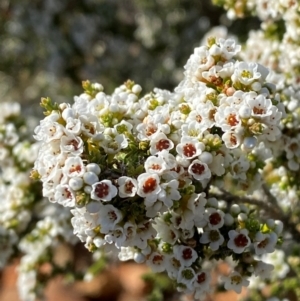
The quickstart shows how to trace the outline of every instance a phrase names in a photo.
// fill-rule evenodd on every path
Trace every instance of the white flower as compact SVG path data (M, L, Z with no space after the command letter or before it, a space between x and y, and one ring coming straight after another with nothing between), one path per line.
M115 229L116 225L121 221L123 217L122 212L112 205L108 204L109 205L103 205L100 209L98 213L98 219L97 221L100 225L100 232L106 234L110 231Z
M218 41L219 46L220 44L221 53L222 51L222 56L227 60L229 60L241 50L241 46L240 45L236 45L236 41L233 39L227 39L219 38Z
M234 73L231 78L234 83L239 82L243 84L244 85L248 85L252 84L255 80L259 80L261 77L261 73L258 72L258 66L256 63L236 62L235 70Z
M121 248L121 247L126 239L126 235L125 235L123 227L117 226L113 229L115 230L110 231L109 233L105 235L105 241L109 243L110 244L115 243L115 244L117 248Z
M55 190L55 194L54 197L57 202L62 205L66 207L74 207L75 205L75 195L70 186L65 184L66 185L60 185L56 186Z
M79 119L71 118L73 117L69 117L66 119L65 132L68 136L69 134L78 135L81 133L81 129L82 125L80 120ZM63 113L64 115L64 112L67 110L64 110Z
M201 162L201 161L197 159L193 161L192 162L189 166L188 169L189 174L190 174L197 180L201 181L206 180L211 178L211 172L207 165L207 164Z
M248 231L247 229L243 229L238 231L234 230L230 230L228 233L228 235L230 239L227 244L227 246L228 248L234 250L232 251L238 254L243 253L246 248L250 246L251 242L250 238L248 236Z
M177 229L171 224L166 223L165 219L164 221L165 216L163 214L162 216L155 218L154 221L153 227L157 232L160 238L165 242L169 243L173 245L178 240L179 236L179 230Z
M181 139L181 142L176 146L176 150L179 155L183 157L183 158L190 159L194 158L200 155L205 148L205 145L201 142L198 141L198 139L192 138L187 136L183 136Z
M145 201L147 202L149 206L154 203L157 199L158 195L161 190L161 188L159 184L160 180L158 175L153 173L144 173L140 175L139 175L137 179L138 183L138 189L137 194L142 197L145 197Z
M174 179L169 182L161 184L161 190L158 195L158 200L162 201L169 209L173 204L173 200L174 201L180 200L181 196L178 190L179 183L178 180Z
M194 269L187 267L181 267L178 272L177 279L177 283L180 283L185 285L190 289L192 289L193 284L196 278L196 277Z
M52 112L49 116L45 117L40 123L40 125L35 128L34 133L35 133L34 138L39 141L45 141L46 143L51 141L54 140L60 139L64 133L64 127L56 121L60 118L60 117L58 113Z
M261 94L256 97L247 97L246 100L247 105L249 106L252 111L251 114L251 116L258 118L264 118L269 116L272 115L273 111L272 110L272 104L271 100L265 97L265 96Z
M102 181L94 183L92 186L91 198L98 201L102 201L106 202L110 201L116 196L118 191L116 187L114 186L110 180L102 180Z
M228 290L233 290L237 293L241 293L242 288L243 286L247 287L249 285L249 281L244 277L239 274L241 273L236 272L232 272L231 274L226 277L223 278L225 283L224 284L225 289Z
M216 124L224 131L228 131L237 127L241 126L241 120L239 116L238 111L234 108L230 107L226 107L224 108L220 108L215 115Z
M173 248L174 257L178 260L180 261L181 265L187 267L191 266L193 262L195 262L198 257L197 252L193 249L190 247L182 245L175 245Z
M254 246L255 251L256 255L261 255L265 253L272 253L275 249L278 237L277 236L274 232L263 234L265 233L258 232L255 237L256 242L253 244Z
M201 291L203 295L203 293L208 291L210 287L211 283L211 276L208 271L201 270L196 273L196 277L194 282L193 285L197 290L199 294L200 290Z
M153 156L154 155L164 150L168 151L172 149L174 147L174 143L162 132L155 133L157 134L152 135L150 142L150 152Z
M105 138L100 145L102 145L101 146L107 154L115 154L119 152L120 150L125 148L128 146L128 142L126 136L123 134L119 134L112 138L111 136L105 135Z
M207 222L207 227L208 225L209 229L216 230L220 228L224 225L224 212L218 209L212 208L207 208L205 211L204 217Z
M254 264L254 275L260 277L262 280L269 279L271 275L271 273L274 269L274 266L271 264L266 263L262 261L259 261Z
M152 252L150 256L149 257L146 262L149 267L153 270L151 271L158 273L163 272L166 268L166 260L164 255L157 252Z
M73 135L69 135L67 136L65 135L61 137L61 139L60 148L62 152L66 152L71 154L75 156L80 155L83 151L83 147L84 147L82 139L80 137Z
M163 158L162 157L150 156L146 159L146 160L144 164L145 169L147 173L156 173L159 175L161 175L167 168L167 166Z
M68 157L65 162L65 164L62 170L65 175L69 177L82 177L85 172L85 167L81 158L79 157Z
M272 278L282 279L286 276L290 269L288 264L286 262L286 256L284 251L282 250L276 250L272 253L267 254L263 254L261 258L263 262L270 264L273 266L274 266L274 271L271 276L272 276Z
M222 139L224 142L227 148L231 149L236 148L241 144L242 140L242 136L240 132L237 132L233 130L228 130L230 131L226 131L222 136Z
M224 238L219 231L220 230L208 230L204 232L203 233L201 236L200 241L202 244L206 244L209 243L209 246L213 252L219 249L219 246L223 244L224 240Z
M133 178L125 176L123 176L117 179L119 186L118 190L119 192L119 196L123 198L129 197L133 197L137 192L137 186L138 188L137 180Z

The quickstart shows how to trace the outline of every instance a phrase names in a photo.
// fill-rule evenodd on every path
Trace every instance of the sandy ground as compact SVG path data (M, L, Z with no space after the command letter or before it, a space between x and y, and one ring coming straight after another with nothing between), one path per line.
M133 263L125 263L111 268L100 275L90 282L77 282L73 284L66 284L60 277L50 282L46 290L46 301L146 301L146 293L149 289L141 278L141 276L149 271L147 267L142 265L138 265ZM16 282L17 274L16 272L17 262L4 269L1 275L0 301L20 301L16 287ZM208 296L205 301L238 301L238 295L233 292L228 292L226 293L220 293L212 296ZM179 301L191 301L193 299L187 297ZM175 299L170 300L178 301L178 297Z

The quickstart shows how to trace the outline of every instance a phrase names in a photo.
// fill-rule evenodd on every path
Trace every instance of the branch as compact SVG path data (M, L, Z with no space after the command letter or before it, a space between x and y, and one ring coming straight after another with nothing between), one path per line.
M279 205L276 199L270 192L266 185L263 185L263 190L266 196L265 200L261 199L257 199L249 197L235 195L227 191L222 189L220 193L210 193L209 196L224 200L230 203L243 204L247 204L256 206L261 209L263 209L270 218L277 219L282 221L286 230L290 233L295 241L300 241L300 233L298 229L297 224L292 221L290 216L285 214Z

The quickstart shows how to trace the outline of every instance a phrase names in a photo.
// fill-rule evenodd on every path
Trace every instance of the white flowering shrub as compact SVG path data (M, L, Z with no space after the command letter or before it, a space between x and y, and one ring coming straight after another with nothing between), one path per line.
M280 220L269 219L262 222L257 212L242 202L233 203L237 195L247 195L246 200L266 194L267 186L264 172L267 162L272 163L273 154L277 152L282 117L286 114L274 84L267 82L268 69L259 64L236 60L236 56L242 48L234 40L209 38L207 45L196 48L185 66L185 78L173 92L157 89L141 97L142 88L130 80L116 89L112 95L104 94L102 84L83 83L84 93L76 97L73 104L65 103L58 105L47 99L41 100L46 116L35 130L34 138L42 143L34 168L34 176L43 182L43 194L53 203L57 203L69 209L73 216L71 220L75 234L91 252L100 248L117 255L121 261L132 259L139 263L145 262L156 272L166 272L174 282L178 290L201 299L210 291L210 272L219 260L233 259L232 272L224 278L225 288L241 292L242 286L249 286L249 277L253 275L266 278L273 267L257 257L274 251L282 232L283 226Z
M30 119L22 120L19 105L0 104L1 209L0 226L0 266L4 267L11 259L22 254L18 280L21 299L31 301L40 296L47 281L58 274L77 273L68 266L57 266L52 259L54 250L61 244L74 245L80 241L94 256L95 262L101 254L124 261L130 260L148 265L153 272L166 274L177 291L202 301L220 285L225 289L241 293L244 286L248 288L247 300L294 300L300 296L297 284L300 280L299 259L299 169L300 165L299 103L300 99L299 78L299 5L296 1L271 4L266 1L261 2L214 1L226 8L230 18L243 17L250 13L255 14L263 21L260 30L250 32L248 40L243 45L234 37L229 37L226 30L218 27L210 31L200 46L195 48L184 67L182 80L173 91L156 88L151 92L144 92L139 84L129 80L108 94L100 83L83 82L83 92L69 102L58 103L44 97L41 103L46 117L32 130ZM226 262L230 270L215 283L212 276L222 262ZM86 280L94 275L93 268L82 272ZM51 271L44 274L42 268L45 263L51 263ZM270 294L265 292L264 285L269 285ZM30 139L32 133L36 143Z

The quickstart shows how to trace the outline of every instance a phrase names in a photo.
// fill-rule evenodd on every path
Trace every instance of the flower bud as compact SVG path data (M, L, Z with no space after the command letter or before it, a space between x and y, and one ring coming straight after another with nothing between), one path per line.
M95 173L91 172L87 171L89 172L84 173L83 178L84 182L89 185L93 185L95 183L99 181L97 180L99 180L97 175Z
M268 219L266 222L266 226L267 224L268 228L273 229L275 225L275 221L273 219Z
M135 253L133 259L136 263L142 263L144 262L146 257L141 253Z
M224 222L226 226L230 226L234 223L234 219L231 214L227 213L224 215Z
M81 189L83 186L83 181L81 177L73 177L75 178L71 178L69 181L69 183L68 183L71 189L76 191Z
M95 213L99 212L99 211L101 207L101 203L97 201L92 201L90 202L86 205L87 212L88 211L90 213Z
M138 94L142 91L142 87L140 85L136 84L132 87L132 92L136 94Z
M86 169L88 172L92 172L96 174L97 175L99 175L101 171L101 169L98 164L94 163L89 163L91 164L86 165Z
M283 225L282 221L278 220L275 220L275 224L274 231L277 235L280 235L282 233L283 229Z
M238 215L241 211L240 206L237 204L233 204L231 207L230 212L234 215Z
M248 218L248 216L244 213L240 213L237 218L239 219L237 220L241 223L244 223Z

